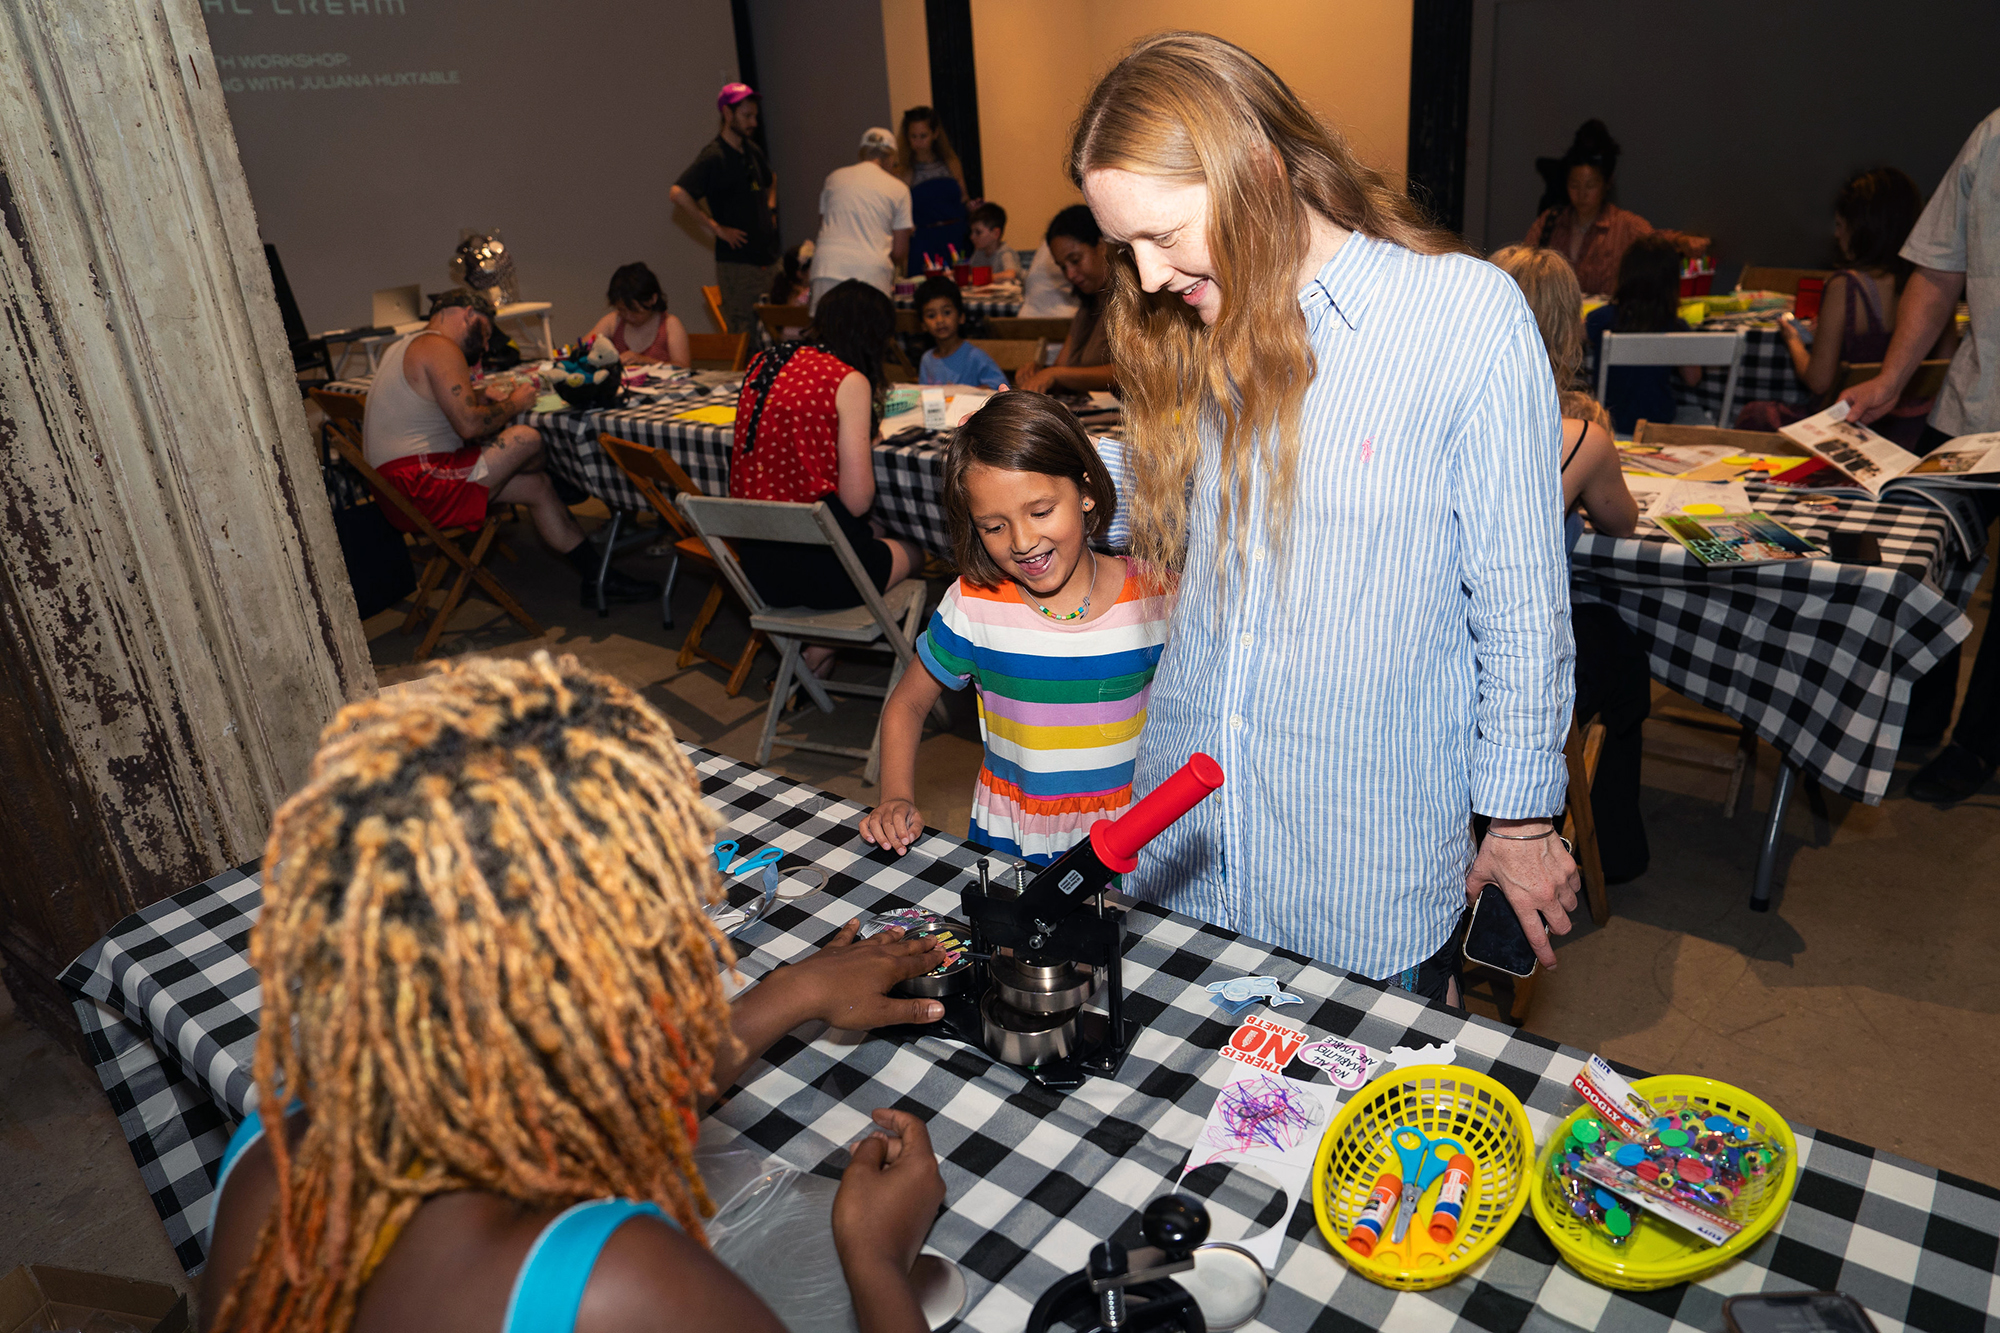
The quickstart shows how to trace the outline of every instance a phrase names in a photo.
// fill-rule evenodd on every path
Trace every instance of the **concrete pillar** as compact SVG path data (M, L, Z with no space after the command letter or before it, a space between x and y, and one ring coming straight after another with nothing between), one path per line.
M127 912L258 854L275 807L302 775L320 729L342 702L373 691L374 678L325 499L237 150L196 0L0 0L0 859L0 969L22 1010L45 1024L69 1019L54 974Z

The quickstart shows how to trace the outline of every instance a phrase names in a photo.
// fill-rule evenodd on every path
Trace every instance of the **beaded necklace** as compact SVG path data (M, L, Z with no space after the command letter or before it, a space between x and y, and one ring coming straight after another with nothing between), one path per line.
M1055 613L1035 599L1029 589L1031 602L1039 612L1049 619L1065 622L1079 619L1087 614L1094 589L1097 567L1092 554L1092 574L1090 584L1085 596L1080 605L1071 612L1064 614ZM1086 547L1086 555L1091 554Z

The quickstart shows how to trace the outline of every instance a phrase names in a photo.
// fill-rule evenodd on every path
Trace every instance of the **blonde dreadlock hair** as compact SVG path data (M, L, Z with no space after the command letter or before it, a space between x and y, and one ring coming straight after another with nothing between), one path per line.
M732 1041L715 958L734 959L701 908L716 892L710 844L714 823L665 719L619 682L539 652L528 662L474 661L445 668L421 690L347 706L326 730L306 784L278 812L265 854L264 906L250 943L264 1002L254 1069L279 1187L277 1203L215 1323L220 1330L341 1330L350 1327L361 1290L418 1207L432 1195L471 1188L546 1208L612 1195L656 1202L697 1239L711 1205L692 1159L698 1099L710 1094L717 1051ZM280 1130L289 1098L303 1099L311 1120L295 1150Z

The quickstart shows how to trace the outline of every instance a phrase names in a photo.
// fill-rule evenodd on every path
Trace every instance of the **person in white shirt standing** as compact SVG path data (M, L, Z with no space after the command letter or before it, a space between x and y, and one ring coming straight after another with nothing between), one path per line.
M1978 124L1945 174L1902 249L1901 256L1916 265L1899 298L1894 332L1879 375L1841 393L1855 421L1872 422L1893 407L1925 354L1952 319L1961 294L1968 305L1970 331L1956 351L1916 452L1928 453L1949 438L2000 430L2000 109ZM1913 799L1942 803L1961 801L1981 789L2000 765L2000 646L1989 629L1978 655L1951 742L1913 777L1907 791ZM1948 685L1956 682L1957 652L1938 671ZM1989 522L2000 508L1984 497L1982 511Z
M910 187L893 174L890 164L898 151L894 132L876 126L863 134L855 164L835 170L826 178L820 201L821 226L815 243L812 273L812 304L815 309L824 294L845 280L859 279L892 296L896 273L907 256L913 228Z

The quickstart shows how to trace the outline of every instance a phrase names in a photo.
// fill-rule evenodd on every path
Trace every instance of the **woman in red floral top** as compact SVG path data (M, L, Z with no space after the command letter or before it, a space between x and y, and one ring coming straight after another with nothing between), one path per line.
M876 494L872 447L877 433L877 396L885 387L883 361L895 323L894 307L884 293L861 281L847 281L825 294L804 339L766 349L751 362L737 406L729 490L731 497L809 503L824 499L876 589L886 591L921 564L922 554L908 543L883 537L868 517ZM736 544L745 575L770 605L833 610L860 605L860 597L831 549L744 540ZM807 648L807 661L816 671L831 658L829 649Z

